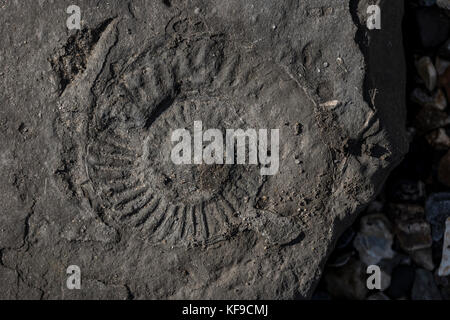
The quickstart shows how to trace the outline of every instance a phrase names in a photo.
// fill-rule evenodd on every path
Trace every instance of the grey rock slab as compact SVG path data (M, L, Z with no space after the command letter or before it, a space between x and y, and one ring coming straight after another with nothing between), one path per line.
M85 279L82 283L82 290L74 290L66 291L63 299L73 300L77 300L81 299L86 300L107 300L111 299L118 300L126 300L132 297L130 292L127 287L122 285L106 284L101 282L97 280Z
M0 185L8 200L0 203L1 234L0 239L1 267L16 271L45 299L95 298L276 299L309 298L319 280L325 262L339 236L374 197L389 173L408 149L404 126L404 68L401 33L402 1L380 1L383 14L383 29L372 32L365 29L366 10L370 1L313 0L264 2L258 1L118 1L98 2L80 0L82 30L77 31L66 28L68 1L33 1L7 2L1 6L0 55L2 116L0 120L1 165ZM176 165L170 161L172 130L183 128L193 131L193 121L202 121L204 129L280 129L279 171L274 176L262 176L257 165ZM77 294L65 288L69 265L78 265L87 284ZM15 281L10 271L1 281L2 288Z
M8 286L2 286L2 300L36 300L42 298L43 294L42 290L38 288L32 287L32 284L25 283L23 278L21 278L17 271L12 269L6 268L0 265L0 283L4 284L8 284Z

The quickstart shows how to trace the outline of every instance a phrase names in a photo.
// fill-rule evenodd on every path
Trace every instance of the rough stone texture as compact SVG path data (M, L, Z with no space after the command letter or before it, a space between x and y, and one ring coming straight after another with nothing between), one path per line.
M434 280L433 274L429 271L422 269L416 270L414 284L412 290L412 300L442 300L441 295L437 286Z
M450 275L450 216L446 221L446 230L445 232L443 245L442 256L441 261L438 272L438 275L442 277Z
M394 238L391 231L392 228L389 222L383 215L377 214L371 214L373 215L364 216L361 220L361 231L357 234L353 243L355 248L359 253L360 260L367 265L374 265L379 263L383 259L390 259L394 257L395 253L392 249L393 239Z
M438 6L445 9L450 10L450 1L448 0L437 0L436 2Z
M155 299L202 298L267 298L276 299L309 298L321 275L321 270L338 236L353 222L358 212L372 199L390 171L407 150L404 129L404 69L401 34L402 1L382 1L383 29L367 32L364 19L369 1L315 0L293 1L113 1L104 2L80 1L83 31L67 31L65 11L72 1L12 1L1 5L0 56L0 100L2 104L0 130L0 204L0 298L78 299L115 298ZM193 120L202 120L205 128L280 128L280 170L276 176L261 177L257 166L174 166L170 161L170 130L192 127ZM82 290L76 293L65 288L67 266L78 265L82 271Z
M369 291L366 284L367 275L366 271L366 267L362 262L352 258L345 267L337 268L334 269L325 275L325 280L328 290L336 297L354 300L364 300Z

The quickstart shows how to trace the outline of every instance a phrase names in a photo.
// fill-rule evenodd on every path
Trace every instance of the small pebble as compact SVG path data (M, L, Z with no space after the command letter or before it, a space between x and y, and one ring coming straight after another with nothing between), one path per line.
M429 248L432 246L431 229L430 225L427 221L423 220L415 220L396 221L396 234L399 241L399 245L406 251L411 251Z
M439 150L446 150L450 149L450 138L444 128L440 128L438 129L433 131L426 135L425 137L427 141L434 149Z
M425 206L426 218L430 223L432 228L432 237L435 242L440 241L443 237L445 229L445 223L446 219L450 216L450 193L436 193L428 197L427 201Z
M422 79L424 82L427 89L431 92L436 88L437 82L437 72L432 62L430 57L426 56L419 59L416 63L416 68L419 75Z
M438 275L441 277L449 276L450 274L450 217L448 217L446 221L446 228L444 241L443 246L442 258L438 272Z
M389 221L383 214L372 214L362 217L360 225L360 230L354 239L353 244L359 254L361 261L368 265L373 265L378 263L383 259L389 259L394 257L395 253L392 249L393 240L393 236L390 230L391 228Z

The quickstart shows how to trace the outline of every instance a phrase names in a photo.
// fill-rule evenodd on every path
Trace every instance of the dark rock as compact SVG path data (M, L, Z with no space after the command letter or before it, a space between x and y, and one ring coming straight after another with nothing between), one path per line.
M435 130L425 136L428 142L431 146L437 150L446 150L450 149L450 138L444 128L440 128L440 129Z
M351 259L344 267L338 268L332 268L325 273L325 283L328 291L333 297L351 299L364 300L368 292L366 284L366 279L367 277L365 265L355 259Z
M427 7L423 8L418 8L415 13L415 22L416 30L410 32L416 33L419 43L420 47L428 49L429 48L437 47L447 40L449 34L450 28L450 23L447 17L443 14L439 8L431 7Z
M446 112L437 109L432 106L428 105L420 109L416 116L415 123L416 128L418 129L421 134L426 133L433 130L443 127L450 124L450 118Z
M435 267L432 256L432 249L430 248L427 248L423 249L416 250L409 252L409 254L412 259L416 264L425 269L429 271L433 271Z
M442 111L446 110L448 105L447 98L443 91L440 89L439 88L433 96L433 100L430 105L437 109Z
M425 184L421 181L406 179L400 179L392 182L388 187L389 195L391 202L411 202L415 203L419 202L423 200L425 196Z
M432 6L436 4L436 0L419 0L417 1L420 6Z
M450 187L450 150L447 154L442 157L439 163L438 170L438 181L448 187Z
M448 0L436 0L436 4L441 8L445 9L446 10L450 10L450 1Z
M437 84L437 72L435 67L430 57L426 56L421 58L416 62L416 68L419 75L424 82L425 83L425 87L431 92L434 90Z
M436 284L440 289L442 298L445 300L449 300L450 298L450 276L446 276L442 277L438 275L438 270L436 270L434 274L434 277Z
M444 72L439 75L439 83L440 87L442 87L446 94L447 98L450 97L450 67L447 67L447 68Z
M438 52L439 57L441 57L445 59L450 60L450 39L449 39L442 45Z
M392 278L390 287L384 292L389 296L394 299L398 299L405 298L409 297L410 291L413 285L414 281L415 273L415 269L410 266L401 265L394 269L392 274Z
M450 216L446 221L446 229L444 239L442 255L441 262L438 271L438 275L441 277L449 276L450 274Z
M417 88L412 91L410 98L413 102L418 104L424 107L429 106L433 107L438 110L444 111L447 106L447 100L445 95L442 90L438 89L435 94L431 95L424 90L425 89Z
M341 267L347 264L351 258L354 254L355 253L351 251L349 252L340 253L338 252L333 252L328 261L327 264L328 267Z
M383 209L384 205L382 202L378 201L372 201L368 206L366 210L366 213L370 214L375 213L379 213L383 212Z
M412 300L441 300L441 295L437 286L434 280L433 274L429 271L422 269L417 269L415 274L415 278L414 283L411 294Z
M426 215L427 219L430 223L432 228L432 237L434 241L438 241L442 239L444 234L445 228L445 223L446 219L450 216L450 193L436 193L429 196L426 203Z
M430 248L432 244L431 231L430 225L427 221L423 220L409 220L405 221L396 221L395 233L399 241L400 246L406 251L412 251L421 249Z
M356 234L356 233L353 228L354 227L351 227L345 231L341 236L337 242L336 247L336 249L343 249L350 245Z
M351 257L355 255L355 252L351 246L352 241L356 234L352 226L345 231L338 240L335 249L328 259L327 264L328 267L341 267L349 261Z
M423 206L417 204L399 203L392 203L388 205L388 209L389 215L392 220L397 221L395 220L404 221L417 219L421 219L425 217L425 210Z

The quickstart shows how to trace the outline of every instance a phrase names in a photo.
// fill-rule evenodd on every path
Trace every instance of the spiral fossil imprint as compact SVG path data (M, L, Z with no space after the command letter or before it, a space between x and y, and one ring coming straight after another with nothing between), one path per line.
M105 69L109 52L117 40L116 23L113 19L104 29L88 55L85 69L64 89L59 102L60 118L71 138L76 154L67 153L65 161L69 162L70 156L76 164L71 168L70 178L81 198L87 198L93 210L112 223L125 225L141 232L149 242L176 245L208 244L228 238L243 228L244 213L254 206L261 188L267 178L259 174L259 167L255 165L175 165L170 161L171 131L181 128L191 129L194 121L202 121L205 128L243 128L268 128L271 121L270 106L263 102L267 97L282 94L278 81L281 70L263 63L254 64L250 55L234 50L223 36L198 33L184 37L155 39L147 48ZM105 84L94 90L101 73L107 73Z

